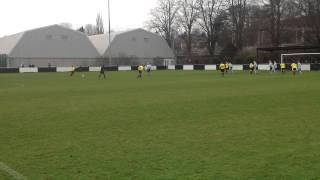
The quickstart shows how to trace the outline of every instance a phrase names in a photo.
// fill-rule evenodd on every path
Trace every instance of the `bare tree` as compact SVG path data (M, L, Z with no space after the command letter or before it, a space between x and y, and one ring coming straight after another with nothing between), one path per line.
M158 0L158 7L157 7L151 11L151 19L147 24L148 29L155 31L157 33L161 34L165 39L170 47L173 47L173 39L174 39L173 35L176 28L177 22L177 14L179 9L178 2L177 0Z
M302 12L302 15L306 17L306 26L309 28L311 28L315 38L315 42L316 40L317 44L320 44L320 1L318 0L295 0L296 4L298 4L298 5Z
M104 28L102 16L101 14L97 14L96 21L96 33L99 34L104 34Z
M274 46L279 46L281 42L281 34L282 30L281 29L283 13L283 7L285 0L262 0L263 3L268 10L267 18L269 19L270 24L269 31L271 35L271 41Z
M81 26L81 27L76 30L83 33L85 33L85 30L83 26Z
M283 0L269 0L270 2L270 6L271 14L270 18L271 22L271 31L272 41L273 45L278 46L280 45L281 31L281 26L282 8L281 10Z
M96 31L96 30L95 26L91 24L87 24L86 26L85 24L84 30L85 28L85 33L88 35L93 35L97 34Z
M259 33L266 29L266 27L268 27L265 22L267 12L266 14L266 12L265 8L260 6L260 5L255 4L251 3L253 4L248 4L247 9L248 13L247 11L245 26L243 36L243 46L252 46L261 45L260 43L259 45L258 39L262 37L261 36Z
M310 3L308 5L308 14L310 17L311 22L309 22L316 36L319 45L320 43L320 1L318 0L310 0Z
M197 19L198 15L198 13L196 9L196 0L181 0L180 3L181 8L180 9L179 23L183 30L185 43L186 43L187 51L187 57L189 62L191 62L192 58L192 33L193 27Z
M243 34L245 26L246 16L248 12L247 4L247 0L228 0L229 7L229 11L231 16L231 21L233 25L234 41L234 43L237 48L242 49L243 47Z
M222 25L222 20L221 16L223 11L223 0L198 0L197 3L197 7L199 11L199 15L200 21L199 19L199 24L205 33L207 38L207 47L210 54L210 55L214 55L216 43L218 42L218 34Z

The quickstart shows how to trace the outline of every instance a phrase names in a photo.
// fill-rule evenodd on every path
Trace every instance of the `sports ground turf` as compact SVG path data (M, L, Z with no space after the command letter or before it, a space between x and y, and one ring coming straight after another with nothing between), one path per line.
M30 179L55 179L59 180L80 179L194 179L320 179L320 73L316 72L303 74L298 76L262 73L256 76L251 76L246 72L238 72L223 79L218 72L192 71L159 71L141 79L136 79L137 72L112 72L106 80L97 80L97 73L86 73L83 79L80 73L71 78L65 73L23 74L0 74L0 161ZM13 177L0 168L0 179L9 179Z

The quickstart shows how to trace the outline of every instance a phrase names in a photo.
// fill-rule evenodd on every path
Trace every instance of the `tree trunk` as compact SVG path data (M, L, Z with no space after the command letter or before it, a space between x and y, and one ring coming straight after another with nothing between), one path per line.
M277 30L276 35L277 33L276 40L276 45L278 46L280 45L281 33L281 7L280 0L278 0L277 9Z
M191 63L192 61L192 37L191 32L192 30L189 26L188 30L187 39L187 54L188 62Z
M272 45L277 46L276 41L276 33L275 28L276 30L275 19L275 9L274 0L270 0L271 15L270 20L270 26L271 24L270 29L271 37Z
M215 49L216 41L214 37L212 36L214 35L210 35L210 38L207 39L209 39L208 44L208 49L210 56L214 56L215 54Z

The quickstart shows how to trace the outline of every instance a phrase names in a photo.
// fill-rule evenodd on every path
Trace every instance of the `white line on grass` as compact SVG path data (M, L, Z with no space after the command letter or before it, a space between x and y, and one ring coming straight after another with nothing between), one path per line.
M19 173L13 169L11 168L7 165L0 161L0 170L2 170L6 172L10 175L17 180L27 180L27 178Z

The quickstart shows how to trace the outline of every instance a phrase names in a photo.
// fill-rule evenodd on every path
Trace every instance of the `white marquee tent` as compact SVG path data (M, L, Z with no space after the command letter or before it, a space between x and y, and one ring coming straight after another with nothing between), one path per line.
M50 26L27 31L17 34L0 38L0 55L7 55L6 66L9 67L17 67L23 64L23 65L27 66L32 64L38 67L46 67L50 64L52 66L72 66L70 65L80 66L99 65L104 63L98 51L85 34L57 25Z
M130 31L111 33L111 47L110 49L108 35L105 34L101 35L89 36L89 38L103 57L108 59L111 53L112 61L110 64L117 65L130 65L145 64L150 63L156 65L163 65L166 60L174 60L175 58L174 54L172 50L168 45L166 41L160 36L156 34L146 31L142 29L138 29L134 30L130 30Z
M14 67L34 65L38 67L57 66L63 67L72 66L88 66L113 65L133 65L150 63L154 65L164 65L167 61L174 62L175 57L172 50L161 36L141 29L112 33L111 36L111 47L109 43L108 35L104 34L100 35L88 36L83 33L57 25L53 25L28 31L0 38L0 54L1 66ZM112 61L108 60L111 52Z

